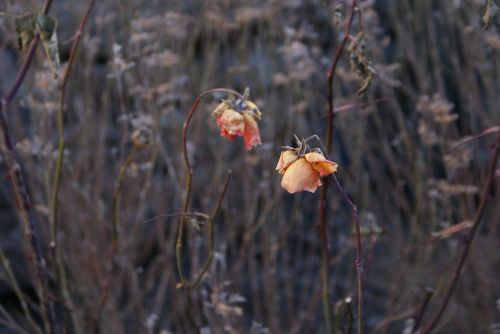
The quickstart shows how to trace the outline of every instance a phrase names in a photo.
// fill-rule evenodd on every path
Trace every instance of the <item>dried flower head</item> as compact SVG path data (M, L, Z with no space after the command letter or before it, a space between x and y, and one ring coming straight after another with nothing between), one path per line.
M140 126L132 133L131 137L132 143L136 148L140 149L145 147L151 144L153 135L151 129L145 126Z
M322 185L321 178L329 175L337 171L337 163L327 160L320 148L315 148L311 149L307 143L310 140L318 137L315 136L300 140L296 137L297 141L297 148L287 147L281 153L276 169L280 174L284 174L280 185L291 194L298 192L303 191L315 192L318 187Z
M212 113L215 118L220 130L220 135L228 139L232 140L239 136L243 137L246 149L249 150L254 147L261 144L260 134L257 122L261 119L261 113L258 107L252 102L248 100L249 91L247 87L242 98L223 100Z

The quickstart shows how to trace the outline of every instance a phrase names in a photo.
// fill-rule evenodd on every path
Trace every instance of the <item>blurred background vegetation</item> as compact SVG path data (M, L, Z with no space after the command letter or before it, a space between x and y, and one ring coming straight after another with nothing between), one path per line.
M120 167L131 148L130 133L145 125L153 131L153 144L138 153L124 175L120 217L120 247L101 321L101 333L324 333L319 274L321 247L317 229L319 192L290 195L280 188L280 177L274 170L281 145L293 145L293 134L306 137L316 133L324 139L327 110L327 72L345 27L334 23L347 17L348 3L315 0L265 1L214 0L209 1L111 0L96 2L68 83L65 120L66 146L61 185L58 241L80 330L88 333L108 273L112 193ZM348 55L342 58L335 77L335 118L332 159L339 164L338 178L360 212L364 236L366 327L370 333L410 333L412 317L429 288L434 292L427 314L434 314L463 243L464 231L448 236L436 232L473 218L489 158L494 134L453 149L463 139L500 124L500 22L493 13L488 31L483 31L481 19L487 2L483 0L360 0L366 41L365 51L377 73L363 99L355 98L359 78L349 67ZM143 220L165 213L181 212L184 183L181 150L182 123L196 95L215 86L241 91L250 86L251 98L264 113L260 124L262 145L248 153L239 138L230 144L220 137L210 113L224 95L204 98L190 126L188 146L194 169L191 211L211 212L228 169L234 173L215 226L215 257L204 282L191 292L191 314L186 313L186 295L176 288L175 246L177 219L167 218L144 224ZM49 197L57 147L55 120L59 83L39 46L32 69L7 114L35 213L38 232L50 270L53 264L48 245ZM497 191L485 216L455 292L437 332L448 333L497 333L500 329L500 294L499 271L500 205ZM328 199L328 228L330 243L330 286L332 304L345 333L345 300L356 295L355 247L349 207L332 186ZM38 322L35 288L23 254L23 238L4 164L0 163L0 243ZM13 81L23 55L18 46L14 18L0 17L0 91L3 96ZM62 67L68 59L72 38L89 1L55 1L50 13L58 22L57 32ZM36 332L26 318L4 270L0 270L1 333ZM190 276L198 271L206 255L205 230L187 229L185 265ZM40 12L41 1L3 0L0 11L20 14ZM51 270L50 290L58 323L64 323L60 296ZM366 102L364 107L343 108L339 107ZM352 33L360 31L356 16Z

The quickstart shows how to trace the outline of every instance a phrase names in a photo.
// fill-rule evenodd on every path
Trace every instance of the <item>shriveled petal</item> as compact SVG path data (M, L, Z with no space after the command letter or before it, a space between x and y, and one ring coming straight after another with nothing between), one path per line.
M317 162L326 161L326 159L322 153L316 152L312 152L305 154L305 156L304 156L307 161L313 163L313 162Z
M248 151L253 147L261 144L260 134L257 122L253 116L246 114L248 113L243 113L244 123L244 130L243 134L245 146Z
M286 170L284 174L281 182L281 186L287 191L292 194L297 192L304 191L315 192L320 185L321 187L321 182L319 177L317 173L313 168L310 163L303 158L299 158L289 166Z
M222 114L224 110L228 109L228 105L224 102L220 102L212 113L213 116L218 117Z
M317 152L312 152L305 155L305 159L312 164L313 167L320 175L322 177L329 175L337 171L338 164L334 162L327 160L321 153Z
M261 113L259 109L256 104L251 101L247 100L245 102L245 110L246 112L251 114L256 120L260 120L261 118Z
M278 170L280 174L283 174L291 163L298 159L298 158L295 151L291 150L285 150L287 151L282 151L277 165L275 170Z
M225 127L221 126L219 122L220 115L217 120L217 124L219 125L220 129L220 135L225 138L231 141L235 139L237 136L238 135L230 134L228 133Z
M313 163L312 165L315 170L319 173L321 177L327 176L337 171L338 164L334 162L327 160L323 162Z
M221 115L217 119L217 123L221 130L221 135L224 136L223 131L225 131L228 135L241 136L243 135L245 128L245 120L242 114L231 109L225 109Z

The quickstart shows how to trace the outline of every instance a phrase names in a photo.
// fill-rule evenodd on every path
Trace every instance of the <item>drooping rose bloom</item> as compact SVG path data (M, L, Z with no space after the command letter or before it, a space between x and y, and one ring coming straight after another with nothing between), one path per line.
M312 152L305 154L302 156L298 156L295 150L286 150L281 153L276 169L281 174L283 174L281 185L285 190L292 194L297 192L304 191L315 192L318 187L322 185L321 177L327 176L337 171L337 163L327 160L320 152Z
M212 114L216 117L216 122L219 127L221 136L233 141L238 135L243 137L246 149L249 150L254 147L261 144L260 134L257 122L261 117L261 113L258 108L253 102L246 100L238 100L234 101L225 101L219 104Z

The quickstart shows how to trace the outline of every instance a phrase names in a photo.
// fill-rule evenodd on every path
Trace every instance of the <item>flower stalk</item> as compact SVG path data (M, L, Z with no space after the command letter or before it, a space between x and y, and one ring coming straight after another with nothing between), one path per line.
M21 86L32 63L36 49L40 40L38 32L31 42L18 72L15 80L4 97L0 100L0 131L2 138L0 149L4 157L7 168L9 178L12 184L17 205L19 209L19 216L22 223L23 232L29 254L27 255L28 263L32 268L35 275L36 283L35 283L39 299L40 311L46 332L51 333L55 333L55 321L51 311L52 305L48 297L47 274L46 262L42 253L35 230L35 224L32 211L32 205L21 172L20 166L15 153L12 137L5 113L8 106ZM41 13L45 16L49 11L53 0L46 0Z
M178 274L180 282L177 288L184 288L188 291L198 285L201 280L208 269L211 263L213 256L213 221L220 208L226 192L229 182L231 173L228 172L223 188L213 212L208 221L208 255L201 270L191 282L186 277L184 272L182 256L184 235L186 220L184 215L180 216L176 241L176 262ZM210 89L204 92L196 98L183 124L182 139L182 151L186 176L185 191L182 208L183 213L188 213L191 194L193 172L187 149L187 139L188 129L193 116L197 109L202 98L207 95L216 92L223 92L231 94L243 100L244 96L234 90L223 88Z
M55 264L55 270L57 277L58 287L63 300L64 309L69 321L70 326L69 331L72 333L80 333L81 326L74 312L74 307L71 295L69 292L66 273L57 242L58 220L58 205L59 201L58 197L64 157L65 142L64 129L64 103L67 84L68 80L76 55L83 30L87 22L95 2L95 0L91 0L83 17L75 33L67 66L61 78L58 108L56 117L58 140L58 147L56 164L52 180L52 185L50 201L50 223L49 227L50 247Z

